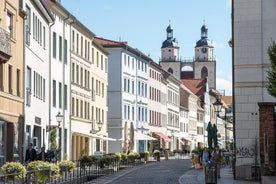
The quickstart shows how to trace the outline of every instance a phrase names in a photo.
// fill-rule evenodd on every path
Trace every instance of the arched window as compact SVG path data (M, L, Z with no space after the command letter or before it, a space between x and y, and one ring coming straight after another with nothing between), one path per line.
M168 70L169 73L173 74L173 70L174 69L170 68Z
M203 67L201 71L201 78L205 78L208 77L208 69L205 67Z

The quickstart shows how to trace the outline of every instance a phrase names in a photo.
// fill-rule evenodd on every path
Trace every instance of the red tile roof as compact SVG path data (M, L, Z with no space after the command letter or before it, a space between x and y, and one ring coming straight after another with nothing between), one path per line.
M122 42L110 40L103 38L98 37L94 37L94 40L99 43L105 47L123 47L127 45L127 42Z
M201 97L203 97L205 92L206 92L206 79L201 78L199 79L183 79L181 80L183 85L187 87L190 91L200 98Z

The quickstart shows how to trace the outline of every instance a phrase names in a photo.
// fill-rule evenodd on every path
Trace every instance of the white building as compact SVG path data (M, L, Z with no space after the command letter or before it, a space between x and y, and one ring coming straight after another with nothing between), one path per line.
M276 11L275 13L276 4L274 0L234 0L232 5L233 9L233 52L234 88L233 87L234 117L236 149L236 179L252 179L251 172L251 166L255 164L255 162L260 163L259 147L256 151L255 146L259 139L259 112L258 102L275 102L275 98L271 97L267 92L265 85L267 80L267 72L271 66L267 52L267 48L271 45L271 40L275 41L276 37L275 33L276 27ZM245 148L248 152L242 152Z
M102 44L104 48L106 48L109 53L109 62L108 79L109 83L108 88L108 104L109 110L108 117L108 133L110 137L120 140L109 145L109 152L117 152L126 151L143 152L147 149L147 145L144 140L148 138L142 136L149 133L148 122L149 113L148 112L148 63L151 59L138 50L131 47L125 42L121 42L113 41L101 38L96 38L96 41Z
M49 103L50 105L49 96L50 67L49 60L50 47L49 38L50 35L49 30L54 21L53 17L47 9L42 1L28 0L23 0L23 6L25 13L26 11L25 28L25 97L25 119L26 125L25 130L25 141L24 146L26 147L30 141L34 147L40 148L44 146L49 149L47 127L49 123Z
M71 146L70 143L71 132L70 111L70 45L70 28L72 23L75 18L63 7L58 3L54 1L48 0L48 5L55 19L54 25L50 25L50 44L51 48L50 57L50 80L49 84L50 90L49 94L50 98L50 103L49 108L50 114L49 127L50 133L49 131L50 136L55 137L52 130L57 129L57 135L56 139L58 147L60 150L60 156L61 160L66 159L70 159ZM61 121L57 122L58 120L56 116L59 114L61 117Z

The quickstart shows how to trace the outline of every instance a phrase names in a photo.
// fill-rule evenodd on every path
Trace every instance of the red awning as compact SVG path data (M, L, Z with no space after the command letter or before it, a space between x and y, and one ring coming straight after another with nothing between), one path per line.
M158 136L163 139L164 139L164 141L168 142L172 142L172 140L167 136L160 132L154 132L154 134Z

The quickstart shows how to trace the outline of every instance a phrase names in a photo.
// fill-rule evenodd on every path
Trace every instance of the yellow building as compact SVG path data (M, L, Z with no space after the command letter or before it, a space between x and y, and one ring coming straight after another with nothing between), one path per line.
M82 154L89 154L87 155L108 153L107 146L108 138L106 126L107 124L107 93L108 77L107 73L108 69L108 54L106 50L94 40L94 34L79 21L75 19L71 29L71 113L72 149L72 153L71 158L74 160L80 158Z
M22 145L23 140L22 139L24 131L24 119L23 115L24 99L24 43L24 14L21 10L19 1L9 0L1 0L0 3L0 166L6 161L18 160L23 158Z

